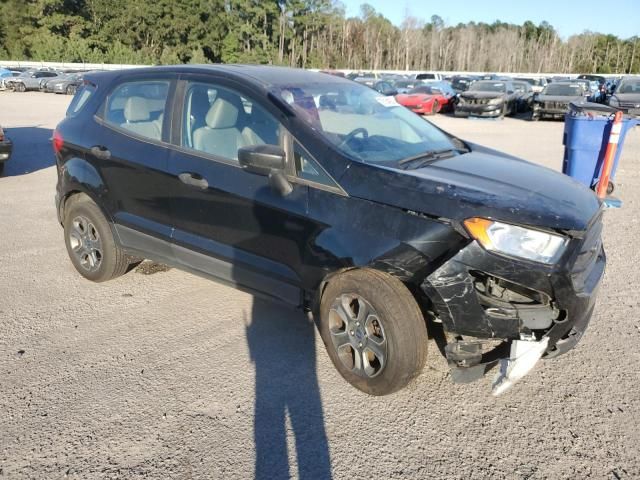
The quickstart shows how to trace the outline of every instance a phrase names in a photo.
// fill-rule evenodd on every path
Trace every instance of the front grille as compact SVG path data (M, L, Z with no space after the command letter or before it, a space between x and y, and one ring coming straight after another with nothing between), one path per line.
M544 105L545 109L556 110L566 110L568 107L568 103L563 102L559 101L546 101L548 102L544 102Z
M602 221L601 214L592 224L586 234L572 269L571 275L575 290L580 291L584 290L585 284L593 268L602 252L602 238L601 238L603 226Z
M490 99L466 99L466 100L469 104L476 105L484 105L489 103Z

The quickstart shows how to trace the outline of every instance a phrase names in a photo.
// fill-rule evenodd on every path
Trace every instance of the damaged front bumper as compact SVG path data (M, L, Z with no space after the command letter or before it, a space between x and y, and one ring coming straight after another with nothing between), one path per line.
M565 353L577 344L590 321L606 261L601 241L602 222L597 217L582 238L573 238L559 263L551 266L506 257L486 251L476 241L469 244L425 279L420 287L432 302L437 316L449 338L456 338L446 346L445 353L452 370L452 379L457 382L469 382L481 377L490 369L500 364L500 370L494 386L494 393L501 393L530 370L541 357L550 358Z

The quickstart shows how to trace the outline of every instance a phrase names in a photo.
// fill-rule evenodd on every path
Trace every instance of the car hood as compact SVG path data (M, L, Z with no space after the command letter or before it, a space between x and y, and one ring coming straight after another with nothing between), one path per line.
M420 103L424 101L428 100L433 96L426 94L401 94L396 96L397 101L402 104L407 103L411 104Z
M472 152L434 161L419 169L406 171L354 162L339 181L350 195L437 217L458 221L477 216L491 218L513 223L569 231L585 230L591 219L600 208L600 202L591 190L569 177L547 168L483 147L471 144Z
M475 99L482 99L501 98L505 95L504 93L494 92L471 91L467 91L460 94L460 96L464 98Z
M639 103L640 105L640 93L615 93L614 95L620 102Z
M544 101L569 102L582 100L585 98L582 96L572 96L550 95L543 95L541 94L537 96L537 101Z

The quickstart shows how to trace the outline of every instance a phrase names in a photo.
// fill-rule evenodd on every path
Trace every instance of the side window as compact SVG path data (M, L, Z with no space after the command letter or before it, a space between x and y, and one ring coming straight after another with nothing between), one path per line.
M154 140L161 140L165 106L169 89L169 81L147 80L120 84L109 96L104 111L104 119L106 123Z
M66 115L69 116L74 116L80 112L91 96L92 96L96 89L94 85L88 83L81 86L72 100L67 110Z
M317 162L296 142L294 142L294 154L297 176L302 179L332 187L338 187L331 178Z
M214 155L230 160L237 161L237 153L239 148L247 146L265 144L280 145L281 128L279 122L260 105L246 97L230 89L211 84L190 82L186 89L182 127L182 146Z

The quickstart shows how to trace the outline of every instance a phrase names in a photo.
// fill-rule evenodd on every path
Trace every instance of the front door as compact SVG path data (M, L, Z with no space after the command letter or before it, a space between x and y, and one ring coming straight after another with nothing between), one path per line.
M182 81L177 91L181 120L179 132L174 132L173 140L176 145L169 156L169 170L175 183L172 203L175 257L187 268L214 276L235 286L262 293L295 305L301 302L300 278L303 250L311 228L306 218L308 190L306 185L294 184L292 193L285 197L271 189L267 177L249 173L240 168L237 158L238 148L256 144L271 144L285 146L286 134L279 122L259 103L223 84L193 78Z

